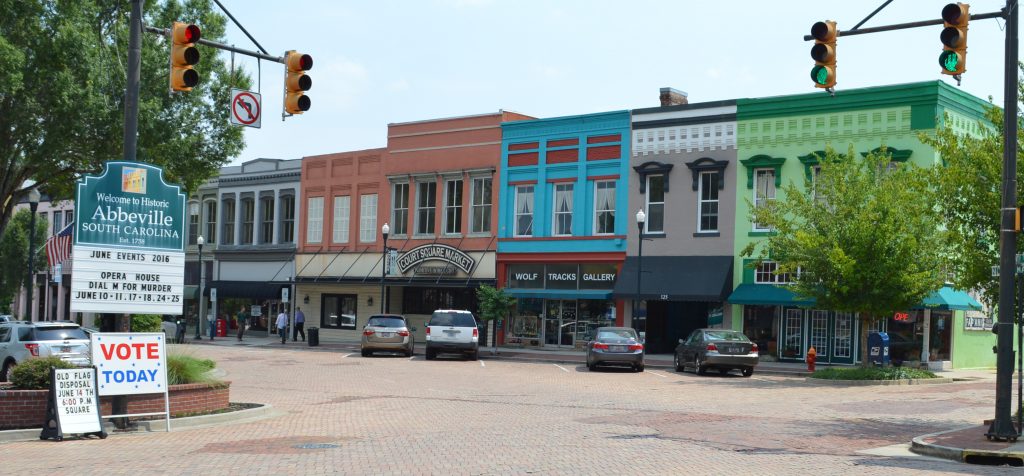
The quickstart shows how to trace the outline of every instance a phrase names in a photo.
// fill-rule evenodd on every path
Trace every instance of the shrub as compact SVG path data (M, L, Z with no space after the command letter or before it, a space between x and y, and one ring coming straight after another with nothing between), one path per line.
M858 367L854 368L827 368L815 371L811 376L813 378L836 380L888 380L919 379L938 378L935 374L927 370L902 367Z
M162 319L160 315L146 314L133 314L131 320L131 332L162 332Z
M214 383L219 381L208 374L216 366L215 362L209 359L201 359L185 354L168 354L167 359L168 383L170 385L197 383Z
M16 389L27 390L44 390L49 388L50 382L50 370L52 366L58 369L70 369L78 367L73 364L60 359L59 357L46 357L31 359L20 363L14 368L11 378L11 382Z

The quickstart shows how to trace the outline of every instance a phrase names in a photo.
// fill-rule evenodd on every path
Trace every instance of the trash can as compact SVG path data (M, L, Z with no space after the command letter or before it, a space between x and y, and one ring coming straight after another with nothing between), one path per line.
M890 365L890 354L889 350L890 342L889 336L883 332L871 332L868 336L868 361L877 365Z
M227 337L227 324L225 319L220 318L216 320L216 337Z
M306 330L308 335L307 336L308 345L311 347L318 346L319 344L319 327L311 327Z

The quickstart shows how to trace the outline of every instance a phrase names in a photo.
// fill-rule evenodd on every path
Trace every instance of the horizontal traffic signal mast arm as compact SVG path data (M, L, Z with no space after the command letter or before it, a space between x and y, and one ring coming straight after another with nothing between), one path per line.
M248 50L225 44L200 38L196 43L204 45L253 57L282 64L286 64L286 60L284 57L267 55L259 52ZM166 37L170 37L171 33L170 29L152 27L150 26L144 26L145 31L161 35Z
M876 27L872 27L846 31L840 30L837 34L838 37L852 36L856 35L881 32L945 24L944 19L939 19L889 25ZM996 18L1006 18L1003 11L995 12L974 15L970 15L970 20L980 20ZM804 41L810 41L814 40L813 35L804 35Z

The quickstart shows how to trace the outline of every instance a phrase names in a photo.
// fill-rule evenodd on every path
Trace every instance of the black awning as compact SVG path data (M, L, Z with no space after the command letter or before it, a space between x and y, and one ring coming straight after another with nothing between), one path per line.
M642 277L640 298L648 300L693 301L706 302L724 302L733 289L732 280L733 256L644 256L642 264ZM628 299L637 297L637 257L627 257L617 279L613 294L614 297Z
M209 291L212 287L217 289L218 298L280 299L282 288L290 287L290 283L286 282L266 282L244 281L214 281L207 284L205 291L206 295L209 295Z

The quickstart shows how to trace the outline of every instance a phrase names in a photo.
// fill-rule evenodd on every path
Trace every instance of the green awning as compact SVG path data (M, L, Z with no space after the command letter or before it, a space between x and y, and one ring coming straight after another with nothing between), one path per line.
M732 304L764 305L797 306L809 307L814 305L814 300L800 300L794 293L783 287L769 284L753 284L745 283L738 286L729 297L726 301Z
M956 290L949 286L944 286L939 290L934 292L924 299L923 304L920 308L926 308L948 310L982 310L982 305L965 292Z

